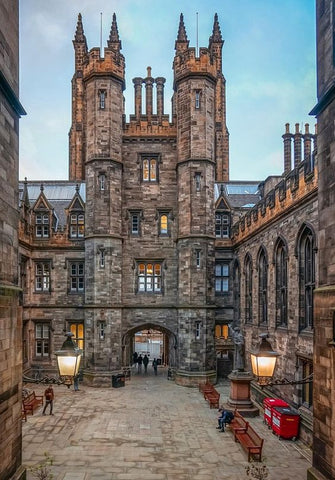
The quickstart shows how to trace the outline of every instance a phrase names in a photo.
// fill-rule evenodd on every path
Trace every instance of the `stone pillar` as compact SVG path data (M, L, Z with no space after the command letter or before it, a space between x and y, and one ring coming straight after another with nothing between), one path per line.
M233 370L233 371L228 377L230 380L230 396L227 403L228 407L233 408L233 409L237 408L243 416L252 417L259 415L259 409L255 407L250 398L250 384L253 378L250 372L242 372L237 370Z
M295 125L294 144L294 167L296 167L301 161L301 143L302 135L299 130L299 125L297 122Z
M285 133L282 137L284 142L284 172L285 174L291 171L292 166L291 155L292 157L291 146L292 135L290 132L290 127L289 123L286 123L285 128Z
M305 125L305 133L303 137L304 143L304 160L310 158L311 152L311 148L312 136L309 131L309 125L307 122Z
M162 117L164 113L164 88L165 78L161 77L159 77L155 79L157 91L157 110L158 122L160 125L162 121Z
M145 81L146 95L146 113L148 122L151 122L152 114L152 109L153 103L152 98L153 84L154 80L151 76L151 67L147 67L147 78L145 78L144 83Z
M142 86L143 80L141 77L137 77L133 79L135 94L135 113L136 121L139 123L142 112Z

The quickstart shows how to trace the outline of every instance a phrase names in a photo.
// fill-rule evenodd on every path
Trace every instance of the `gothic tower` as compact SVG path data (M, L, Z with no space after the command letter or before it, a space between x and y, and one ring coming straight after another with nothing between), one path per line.
M223 147L223 132L218 130L218 123L225 126L223 94L224 84L221 69L221 54L222 40L216 14L214 22L213 34L209 43L209 48L200 48L198 57L195 48L190 48L182 16L181 14L177 39L175 44L174 73L174 103L177 127L177 166L179 227L177 245L179 257L178 288L179 322L180 341L179 350L179 370L178 375L180 383L192 383L191 377L201 374L208 377L215 367L214 348L214 292L212 279L214 267L214 187L216 170L220 167L219 177L227 179L228 171L227 158L224 163L224 154L228 152Z

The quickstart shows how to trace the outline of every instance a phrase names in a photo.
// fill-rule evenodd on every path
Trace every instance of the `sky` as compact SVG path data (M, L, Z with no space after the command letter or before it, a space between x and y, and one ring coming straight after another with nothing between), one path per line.
M132 79L137 76L146 77L147 66L152 66L152 77L162 76L166 78L165 93L165 112L169 113L172 94L172 65L180 15L183 12L187 35L191 46L206 47L212 33L214 13L218 14L223 40L223 71L226 81L227 125L230 136L230 180L262 180L271 175L280 175L283 171L283 141L281 137L285 130L285 124L290 123L292 133L297 122L302 130L305 123L309 123L313 134L316 119L308 114L316 102L315 0L170 0L166 2L159 0L20 0L20 100L28 114L20 119L20 179L37 180L68 180L68 134L71 124L71 81L74 71L74 53L72 41L75 33L78 13L82 14L84 30L89 49L100 46L101 35L103 48L107 45L113 13L116 13L119 34L126 63L126 120L134 111L134 90Z

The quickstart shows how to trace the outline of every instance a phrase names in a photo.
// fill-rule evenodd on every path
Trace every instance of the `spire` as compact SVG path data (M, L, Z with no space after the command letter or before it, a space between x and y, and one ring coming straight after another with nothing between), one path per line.
M189 41L188 41L185 27L184 22L183 14L181 13L180 15L180 19L178 32L177 39L175 43L175 49L180 51L181 50L185 50L187 49L189 45Z
M214 18L213 33L212 38L214 42L222 42L222 37L218 20L218 16L216 12Z
M84 46L84 50L86 54L88 50L87 45L87 41L84 32L82 21L82 16L80 12L78 15L77 27L76 28L75 36L73 41L74 45L82 44Z
M116 19L116 15L114 12L112 22L109 39L107 43L109 48L113 50L120 51L122 47L121 42L119 38L118 29Z
M214 18L213 31L212 35L209 40L209 45L210 47L213 42L216 43L218 43L222 45L223 45L223 42L220 28L218 20L218 16L217 13L215 13Z
M30 203L29 198L27 184L27 178L25 177L23 189L22 201L22 205L23 204L28 208L30 207Z

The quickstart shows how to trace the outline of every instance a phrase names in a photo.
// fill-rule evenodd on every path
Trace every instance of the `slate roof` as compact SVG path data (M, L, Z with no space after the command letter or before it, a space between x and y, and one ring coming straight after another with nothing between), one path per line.
M43 192L48 201L54 209L54 212L60 226L65 226L67 221L65 210L68 207L76 193L76 188L79 187L79 194L85 203L86 197L86 185L82 182L63 181L27 181L28 196L31 208L33 206L41 193L41 184L43 187ZM21 204L24 188L24 182L19 182L19 199Z
M233 182L217 183L215 185L215 202L222 194L226 197L229 203L232 208L251 208L261 199L260 194L258 188L260 181L249 182L245 182L231 181Z

